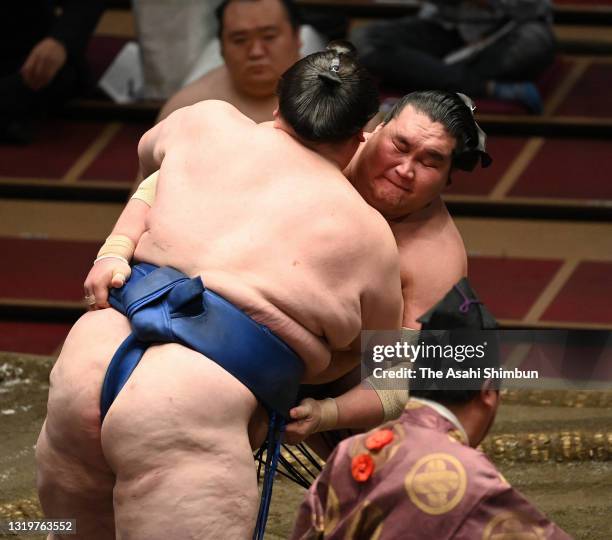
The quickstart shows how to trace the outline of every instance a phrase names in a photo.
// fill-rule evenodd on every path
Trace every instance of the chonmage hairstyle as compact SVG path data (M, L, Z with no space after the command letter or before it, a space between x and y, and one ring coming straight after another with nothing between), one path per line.
M472 171L480 160L482 167L488 167L492 161L485 149L486 136L477 124L473 116L472 101L466 96L457 93L435 90L428 91L418 91L410 93L401 98L386 115L383 123L387 123L398 116L407 105L411 105L415 110L428 116L431 121L441 123L452 137L456 139L456 146L453 152L452 161L452 166L461 170Z
M302 139L314 142L339 142L345 140L358 133L378 111L379 101L376 86L369 72L356 61L354 47L347 41L335 41L330 43L325 51L312 54L302 59L291 67L282 75L277 88L280 114Z

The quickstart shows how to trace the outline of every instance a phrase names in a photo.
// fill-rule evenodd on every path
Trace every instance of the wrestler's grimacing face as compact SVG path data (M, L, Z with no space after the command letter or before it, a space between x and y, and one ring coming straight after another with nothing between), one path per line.
M255 97L266 97L274 94L280 75L299 59L300 40L298 31L294 32L285 9L279 0L258 0L254 1L238 1L230 2L224 11L222 39L222 53L231 78L239 91Z
M379 211L388 219L394 219L413 213L425 207L440 195L448 182L455 140L440 123L431 121L428 116L415 110L412 106L407 105L398 117L385 124L380 124L366 142L356 160L352 180L357 189L368 203Z

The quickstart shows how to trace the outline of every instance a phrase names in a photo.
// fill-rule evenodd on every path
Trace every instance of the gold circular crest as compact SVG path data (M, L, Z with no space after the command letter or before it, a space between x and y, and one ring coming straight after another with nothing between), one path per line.
M463 498L466 492L467 480L465 469L459 460L450 454L440 453L434 453L422 457L411 469L405 479L405 488L411 501L422 511L431 515L440 515L448 512L457 506Z
M517 539L524 540L546 540L543 529L535 525L531 519L522 517L519 513L508 511L499 514L492 518L485 528L483 532L482 540L513 540Z

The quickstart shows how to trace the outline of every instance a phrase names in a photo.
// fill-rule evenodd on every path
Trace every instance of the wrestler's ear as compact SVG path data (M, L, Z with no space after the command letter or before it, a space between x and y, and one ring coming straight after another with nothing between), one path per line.
M365 140L364 131L362 130L360 130L357 135L358 139L360 143L365 142L366 138Z
M491 379L487 379L484 383L481 389L480 394L480 398L483 403L489 408L496 411L498 405L499 399L499 391L496 386L495 382Z
M273 113L273 117L274 119L278 119L279 117L279 111L278 107L274 109Z

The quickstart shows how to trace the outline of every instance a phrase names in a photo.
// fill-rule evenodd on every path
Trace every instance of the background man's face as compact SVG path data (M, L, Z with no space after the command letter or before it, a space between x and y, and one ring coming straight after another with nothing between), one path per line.
M383 125L379 125L375 131L367 141L357 159L353 177L354 185L369 204L377 209L388 219L398 218L415 212L425 207L440 195L447 183L449 176L455 140L440 123L434 122L408 104L398 117Z
M294 32L291 26L285 9L279 0L266 0L246 1L238 0L229 3L224 12L222 40L222 53L230 75L238 90L254 97L266 97L274 94L280 75L299 59L299 32Z

